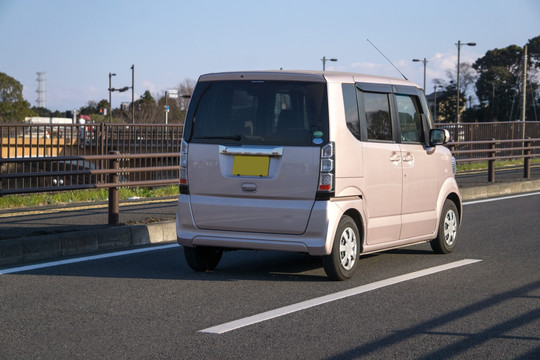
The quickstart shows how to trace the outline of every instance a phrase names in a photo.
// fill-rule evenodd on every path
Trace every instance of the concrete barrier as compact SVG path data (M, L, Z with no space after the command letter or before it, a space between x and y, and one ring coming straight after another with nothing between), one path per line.
M470 201L490 198L531 192L540 191L540 180L528 180L526 181L504 183L497 183L482 185L481 186L467 187L459 188L464 201Z
M104 251L141 246L160 243L176 242L176 226L175 221L161 222L141 225L119 226L109 227L87 231L70 232L4 240L0 241L0 266L32 262Z

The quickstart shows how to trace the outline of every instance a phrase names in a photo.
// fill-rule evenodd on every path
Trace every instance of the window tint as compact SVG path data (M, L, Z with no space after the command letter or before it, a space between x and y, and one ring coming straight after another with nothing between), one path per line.
M191 99L197 101L197 109L191 120L188 117L187 122L191 122L191 141L207 143L221 143L273 145L313 145L314 134L317 130L323 134L322 141L326 142L328 138L328 115L325 83L278 81L218 81L210 85L206 84L198 99Z
M392 128L389 104L388 95L381 93L372 93L364 92L363 96L367 127L367 132L368 140L374 140L391 141L393 140L392 133Z
M354 84L343 84L342 87L344 106L345 113L347 126L349 130L356 138L360 140L361 136L359 118L356 96L356 92Z
M396 96L401 132L401 141L405 143L419 143L424 142L424 136L421 112L418 99L416 96L404 95L398 95Z

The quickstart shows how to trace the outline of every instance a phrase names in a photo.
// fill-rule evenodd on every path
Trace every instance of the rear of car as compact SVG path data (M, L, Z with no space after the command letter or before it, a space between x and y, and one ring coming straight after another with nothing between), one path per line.
M180 193L177 211L177 237L189 266L197 271L212 270L218 265L224 250L237 249L271 250L301 252L323 257L324 269L330 278L341 281L353 276L359 255L429 241L436 253L447 253L453 251L461 213L461 200L451 167L451 153L443 146L450 139L447 130L432 129L423 92L412 82L389 78L340 73L275 71L220 73L201 76L194 91L186 117L180 155Z
M328 137L328 116L326 83L322 75L306 73L248 73L209 74L201 77L194 92L186 119L181 150L181 190L177 220L178 242L186 248L205 247L285 250L315 253L322 252L326 238L326 209L314 209L317 197L328 197L333 191L332 163L333 149ZM321 153L325 167L321 172Z

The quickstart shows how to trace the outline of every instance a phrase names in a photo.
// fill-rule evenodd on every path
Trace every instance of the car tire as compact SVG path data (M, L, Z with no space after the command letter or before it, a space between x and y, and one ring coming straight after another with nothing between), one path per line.
M351 217L344 215L339 222L335 235L332 248L332 252L328 255L323 257L323 261L324 269L328 277L333 280L340 281L346 280L352 277L356 269L360 252L360 236L357 225Z
M459 214L456 206L454 202L447 199L444 204L444 205L439 222L439 227L437 237L430 242L433 251L438 254L447 254L452 252L455 248L459 226Z
M219 262L223 254L223 250L218 248L212 247L184 247L184 255L187 262L190 267L195 271L200 272L211 271L215 269Z

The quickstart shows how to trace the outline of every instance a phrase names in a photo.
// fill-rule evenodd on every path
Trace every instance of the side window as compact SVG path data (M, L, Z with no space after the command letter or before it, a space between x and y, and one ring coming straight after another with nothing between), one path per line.
M401 133L401 141L404 143L422 143L424 142L422 114L418 97L414 96L397 94L396 97Z
M385 141L393 141L392 130L392 126L389 103L388 94L382 93L375 93L363 92L363 100L367 126L367 136L368 140Z
M353 84L342 84L342 89L344 106L346 121L347 126L350 132L359 140L361 140L361 135L359 118L355 87Z

